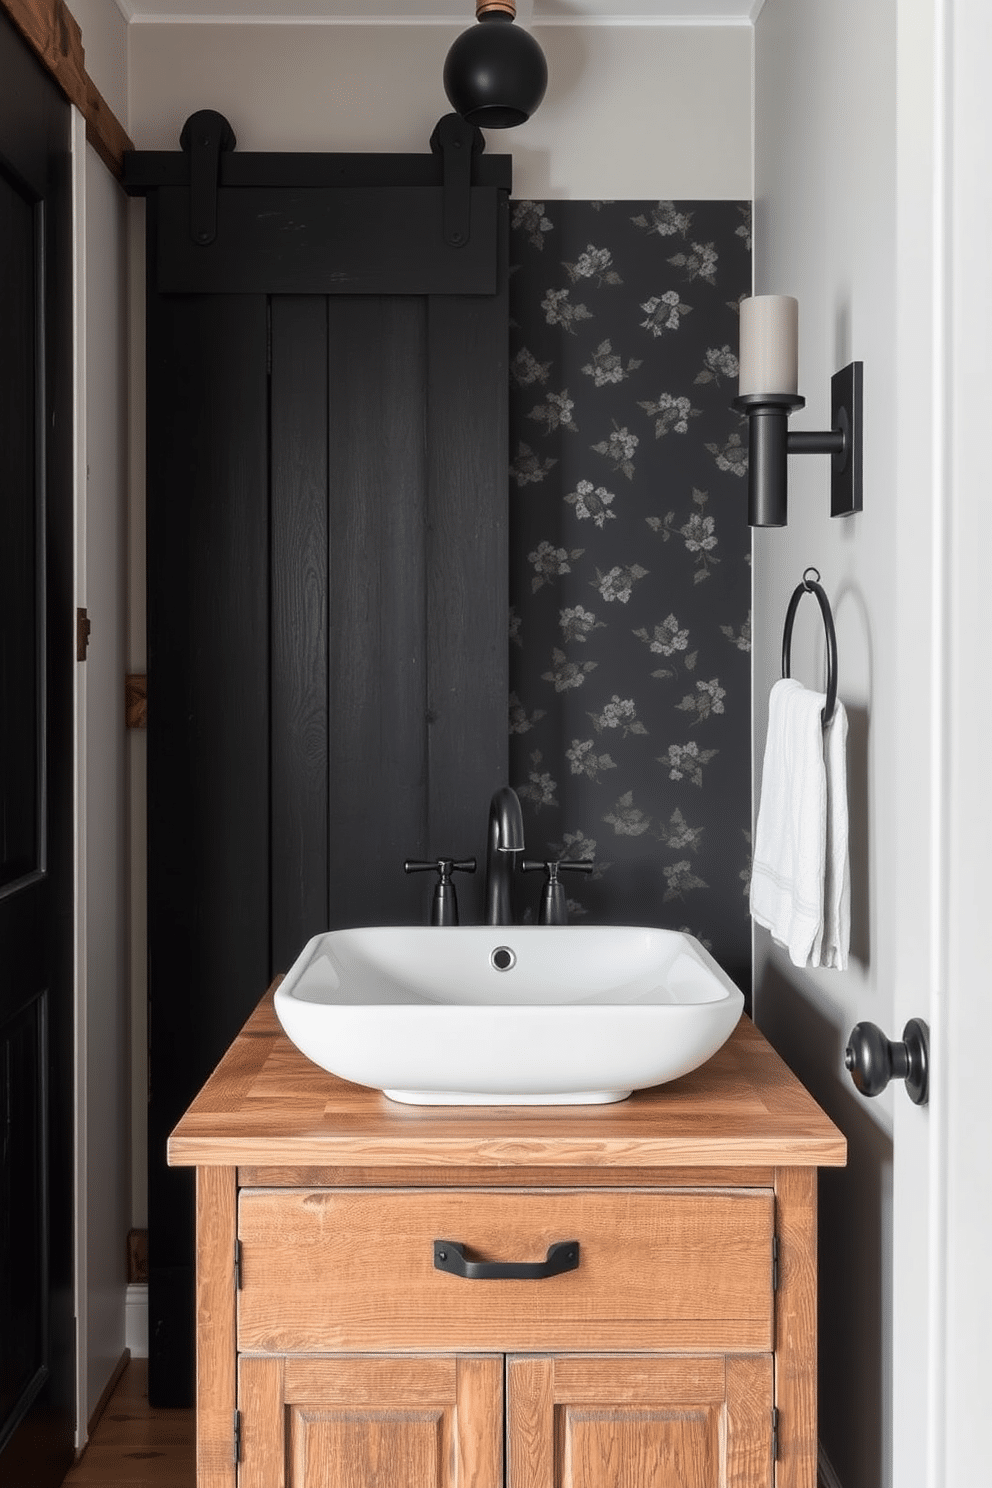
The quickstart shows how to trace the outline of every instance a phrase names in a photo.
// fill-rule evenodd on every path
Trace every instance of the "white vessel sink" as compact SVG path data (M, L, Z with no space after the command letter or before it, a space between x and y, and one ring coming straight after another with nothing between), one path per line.
M650 928L573 926L563 927L378 927L330 931L310 940L275 993L275 1010L288 1037L312 1062L347 1080L376 1088L395 1101L428 1105L532 1105L605 1103L623 1100L634 1090L673 1080L706 1062L730 1036L743 1008L742 993L700 944L688 934Z

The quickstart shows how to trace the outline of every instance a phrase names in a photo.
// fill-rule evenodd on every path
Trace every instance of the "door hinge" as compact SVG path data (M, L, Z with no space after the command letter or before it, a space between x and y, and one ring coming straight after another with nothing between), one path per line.
M772 1287L773 1293L778 1291L779 1284L779 1257L780 1245L779 1238L777 1235L772 1238Z
M242 1429L241 1413L240 1410L235 1410L233 1424L233 1444L234 1462L235 1466L239 1465L241 1461Z
M779 1453L779 1412L778 1408L773 1407L771 1414L772 1416L772 1428L771 1445L772 1459L773 1463L778 1461Z
M236 1290L240 1291L242 1288L242 1246L240 1240L236 1240L234 1254L234 1274Z
M86 662L91 625L86 608L76 608L76 662Z

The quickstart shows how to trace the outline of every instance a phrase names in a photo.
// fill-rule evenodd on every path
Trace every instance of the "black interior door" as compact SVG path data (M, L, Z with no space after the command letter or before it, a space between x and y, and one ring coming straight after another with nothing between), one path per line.
M330 927L425 920L431 885L402 871L405 857L483 856L489 795L507 776L507 181L462 198L471 242L462 261L443 239L451 208L439 159L412 157L279 157L275 168L262 156L221 161L214 240L201 254L190 190L172 185L149 192L147 220L148 681L150 1109L149 1120L150 1384L156 1404L188 1404L192 1396L193 1234L190 1173L166 1168L167 1135L276 972L287 968L308 937ZM479 918L482 875L458 883L464 922ZM138 157L130 171L161 182L175 166L173 156ZM251 162L287 183L245 184ZM423 181L389 186L393 172L422 171ZM312 185L318 172L346 185Z
M0 1484L45 1487L61 1483L73 1452L72 1148L72 622L71 387L68 106L0 14L0 412Z

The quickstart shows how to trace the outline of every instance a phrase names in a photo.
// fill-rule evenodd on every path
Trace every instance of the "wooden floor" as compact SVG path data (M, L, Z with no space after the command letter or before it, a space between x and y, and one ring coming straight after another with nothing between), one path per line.
M194 1411L150 1408L147 1395L147 1360L130 1361L97 1426L82 1457L64 1480L64 1488L195 1488Z

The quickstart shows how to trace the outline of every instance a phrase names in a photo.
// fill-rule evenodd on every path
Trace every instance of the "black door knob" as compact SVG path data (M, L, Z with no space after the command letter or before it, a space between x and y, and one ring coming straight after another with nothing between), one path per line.
M921 1019L911 1019L904 1028L902 1041L890 1041L876 1025L870 1022L858 1023L851 1033L845 1055L845 1064L857 1089L865 1096L876 1096L884 1090L892 1079L905 1079L908 1096L918 1105L926 1104L928 1099L929 1053L929 1030Z

